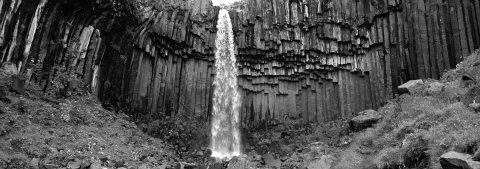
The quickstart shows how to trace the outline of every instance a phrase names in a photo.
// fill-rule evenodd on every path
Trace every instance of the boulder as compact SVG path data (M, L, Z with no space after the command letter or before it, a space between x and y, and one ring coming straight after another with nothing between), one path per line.
M367 110L360 112L358 116L354 117L350 122L349 124L351 129L356 132L373 126L373 124L377 123L382 117L377 111L373 110Z
M124 166L125 162L124 160L120 160L115 162L115 166L116 168L120 168L120 167Z
M411 80L406 83L403 84L398 87L398 90L399 94L410 93L412 92L413 88L417 87L416 86L424 84L424 83L422 79L417 79L419 80Z
M68 169L80 169L80 168L82 164L82 162L80 161L70 161L69 163L68 161L67 168Z
M472 108L477 112L480 112L480 103L472 103L468 106Z
M95 162L90 165L90 169L101 169L102 167L100 162Z
M451 151L442 155L440 158L440 163L443 169L480 169L480 162L474 161L472 160L471 155L459 153L457 152Z
M10 104L14 105L20 102L20 99L16 97L8 96L3 96L5 97L0 97L0 102L2 102L6 104Z
M8 62L6 62L2 64L2 67L7 76L17 75L18 74L18 70L16 65L14 63Z
M271 153L266 153L268 154L263 155L263 157L262 157L265 162L265 165L266 163L267 167L269 167L273 168L274 167L279 168L281 167L281 163L282 163L280 160L275 158Z
M322 155L320 159L316 161L309 164L307 168L310 169L331 169L333 164L336 159L334 156L328 155Z
M474 154L472 158L472 160L476 161L480 161L480 147Z
M33 158L30 163L31 167L34 169L39 169L40 168L39 165L40 159L38 158Z
M428 86L426 90L428 95L435 95L439 94L444 91L445 85L445 84L438 82L433 82L429 84L428 85Z
M12 77L11 75L12 84L10 88L10 91L13 92L18 93L16 94L24 95L26 94L23 81L21 80L19 76L15 75L13 75Z

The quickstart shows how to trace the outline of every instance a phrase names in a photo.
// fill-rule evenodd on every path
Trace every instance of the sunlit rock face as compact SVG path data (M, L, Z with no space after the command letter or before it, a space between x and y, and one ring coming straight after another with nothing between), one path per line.
M214 81L213 116L212 114L212 127L211 131L212 137L211 142L212 156L222 159L225 158L231 158L240 154L239 110L240 104L240 96L238 92L236 60L234 51L233 34L230 18L227 10L222 9L219 13L219 17L217 26L218 30L215 43L216 47L215 59L216 75Z

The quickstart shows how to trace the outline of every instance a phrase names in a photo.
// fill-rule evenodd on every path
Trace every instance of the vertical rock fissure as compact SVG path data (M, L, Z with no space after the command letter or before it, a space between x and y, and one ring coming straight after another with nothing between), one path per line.
M215 62L216 75L214 81L213 114L211 129L212 138L211 143L212 156L223 159L224 158L231 158L240 154L240 145L239 118L240 96L237 90L237 76L236 59L234 53L234 46L232 24L227 10L223 9L219 11L219 17L217 25L218 30L215 43L216 47Z

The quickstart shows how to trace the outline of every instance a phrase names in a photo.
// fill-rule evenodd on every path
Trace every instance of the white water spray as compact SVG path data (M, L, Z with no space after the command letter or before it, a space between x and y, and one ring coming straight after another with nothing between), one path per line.
M217 25L218 30L216 40L215 66L216 70L216 75L214 81L215 90L214 88L213 109L211 133L212 135L210 147L212 151L212 156L218 158L222 159L226 158L230 159L234 156L239 156L241 152L239 125L239 116L240 96L237 90L237 76L236 59L234 53L234 43L232 26L229 15L227 10L221 8Z

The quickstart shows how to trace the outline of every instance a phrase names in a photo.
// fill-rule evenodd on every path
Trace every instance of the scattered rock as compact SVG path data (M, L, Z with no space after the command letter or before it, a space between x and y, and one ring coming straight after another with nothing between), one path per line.
M269 145L273 142L269 139L263 139L257 144L262 145Z
M480 112L480 103L472 103L468 106L472 108L477 112Z
M480 162L475 161L471 160L471 155L459 153L457 152L451 151L447 153L442 155L440 158L440 163L443 169L480 169Z
M330 155L325 155L321 156L320 160L310 163L307 168L310 169L331 169L332 167L333 162L337 159L336 158Z
M68 161L67 168L68 169L79 169L81 167L82 163L81 161L70 161L69 163Z
M6 62L2 64L2 67L7 76L16 75L18 74L18 70L16 65L14 63L8 62Z
M377 123L382 117L377 111L373 110L366 110L359 113L360 115L352 119L349 124L351 129L354 131L360 131L366 128L373 126L373 124Z
M149 168L148 164L143 164L137 169L149 169Z
M476 82L475 76L473 76L469 73L466 73L462 75L460 87L466 88L464 87L469 87L475 84Z
M152 157L148 157L148 162L151 162L152 163L157 161L156 158Z
M12 84L10 88L10 91L13 92L18 93L16 94L24 95L26 94L23 81L21 80L19 76L15 75L13 75L12 77L11 75Z
M290 136L290 134L286 132L281 132L281 138L286 139L288 139Z
M125 162L124 160L119 160L121 161L116 161L115 163L115 167L119 168L120 167L124 166Z
M263 156L265 163L267 166L268 167L274 167L279 168L281 167L281 163L283 163L278 159L276 159L269 153Z
M59 167L57 166L54 164L53 163L53 162L47 159L45 159L42 163L43 168L48 169L56 169Z
M480 161L480 147L474 154L472 158L472 160L476 161Z
M89 168L87 167L91 165L89 161L82 161L81 167L79 168L84 169Z
M368 155L372 154L376 152L373 148L367 147L363 147L362 145L362 147L358 149L358 151L360 154L364 154Z
M428 83L428 88L426 90L428 95L435 95L440 94L443 90L444 92L445 84L438 82L433 82L429 84Z
M208 157L210 157L212 154L212 150L208 149L206 150L205 151L204 155Z
M293 150L290 146L286 145L282 145L281 147L281 151L282 150L289 153L290 152L294 151Z
M90 169L101 169L102 167L101 168L101 163L99 162L95 162L90 165Z
M108 157L103 155L104 156L101 156L99 157L100 161L105 163L106 161L107 163Z
M344 137L340 137L338 141L337 146L341 147L349 145L352 141L353 143L353 139L349 136L342 136Z
M33 158L30 163L31 166L35 169L39 169L39 165L40 159L38 158Z
M222 169L223 167L223 163L216 163L212 165L209 169Z
M58 154L59 151L57 151L59 150L53 147L48 147L48 148L50 152L50 153L54 154Z
M419 85L425 84L424 83L422 79L417 79L419 80L411 80L406 83L403 84L398 87L398 90L399 94L410 93L412 93L412 90Z

